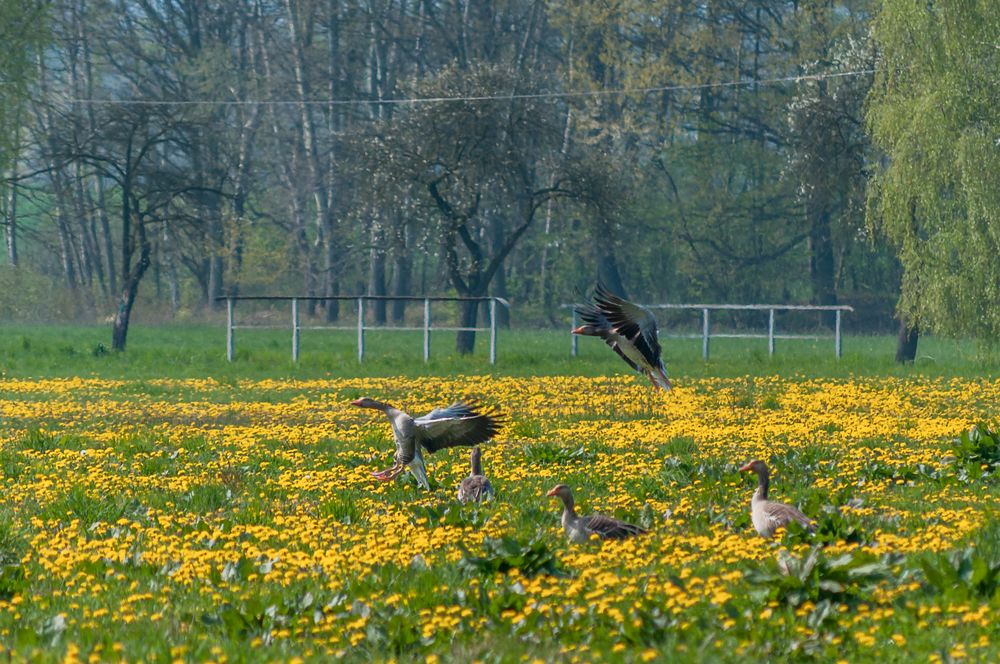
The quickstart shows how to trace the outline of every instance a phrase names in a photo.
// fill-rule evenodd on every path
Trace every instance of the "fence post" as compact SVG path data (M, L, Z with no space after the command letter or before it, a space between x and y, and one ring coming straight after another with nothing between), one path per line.
M364 356L364 298L360 296L357 300L357 341L358 361L362 363Z
M578 354L578 335L571 333L571 356L575 358ZM571 329L575 330L578 326L577 312L575 306L572 310L572 325Z
M841 358L842 354L841 318L842 311L838 308L835 313L835 352L837 359Z
M292 324L292 360L297 363L299 359L300 341L299 316L298 311L298 298L292 298L292 306L291 310Z
M227 351L227 361L232 362L234 358L234 301L231 297L227 297L227 337L226 341Z
M708 308L704 308L703 311L703 359L709 359L709 349L710 327L710 316Z
M775 327L775 311L773 308L769 310L768 347L769 357L773 356L775 351L775 339L774 335Z
M491 365L496 365L497 338L496 309L496 299L492 298L489 301L490 331L490 361Z
M423 353L424 361L428 363L430 355L430 329L431 319L430 300L426 297L424 300L424 328Z

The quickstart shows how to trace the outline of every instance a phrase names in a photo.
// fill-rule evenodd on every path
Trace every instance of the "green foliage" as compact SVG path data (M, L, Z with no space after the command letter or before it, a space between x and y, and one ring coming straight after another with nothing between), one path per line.
M808 600L817 603L823 601L852 604L869 598L872 591L880 584L893 578L892 567L899 560L889 556L879 557L862 550L833 557L827 556L820 547L813 547L807 556L799 557L782 550L775 560L769 561L761 568L752 570L746 574L747 581L756 587L753 594L762 599L767 598L795 607Z
M872 31L883 58L869 100L868 122L875 143L887 156L877 171L869 192L868 220L897 246L904 270L900 308L913 323L948 334L971 336L993 344L1000 339L1000 245L1000 154L995 143L1000 132L1000 78L996 75L1000 67L1000 15L993 0L914 3L908 0L883 0Z
M463 547L464 554L459 563L460 567L468 572L488 576L498 573L505 574L517 569L524 576L534 576L538 574L565 575L554 553L549 547L548 540L539 535L526 541L507 535L498 538L484 537L482 555L475 555Z
M967 431L963 431L953 442L952 450L957 462L963 465L965 471L973 477L980 477L984 469L991 470L1000 465L1000 434L983 423L977 423Z
M988 551L983 551L976 548L967 548L959 551L954 551L939 555L924 555L918 559L918 569L922 575L925 588L939 594L943 598L953 601L992 600L1000 591L1000 557Z

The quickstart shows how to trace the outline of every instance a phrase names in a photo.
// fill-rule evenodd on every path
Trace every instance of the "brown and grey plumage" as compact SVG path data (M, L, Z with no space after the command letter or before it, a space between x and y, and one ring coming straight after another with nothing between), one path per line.
M656 318L648 308L630 302L612 293L599 283L592 302L575 310L584 324L572 330L573 334L600 337L630 366L636 371L646 375L655 387L669 390L672 386L662 359L662 351L658 338Z
M815 531L815 526L807 516L792 506L768 500L769 480L769 471L767 466L762 460L754 460L739 468L740 472L755 472L758 476L759 485L753 495L751 502L751 519L754 527L761 536L771 538L779 527L786 527L791 521L795 521L811 532Z
M455 403L448 407L435 409L426 415L416 418L386 403L366 397L351 402L354 406L379 410L385 414L391 425L395 441L394 465L387 469L373 473L376 478L383 481L393 480L407 467L425 490L429 488L421 447L431 453L443 449L458 446L473 446L491 439L502 428L503 420L494 412L478 412L473 405L462 403Z
M589 541L590 537L596 534L602 539L624 539L634 536L645 534L646 530L640 527L609 516L601 515L578 516L575 511L575 504L571 488L561 483L549 491L546 496L561 498L564 507L561 518L561 522L568 539L573 542L582 543Z
M471 474L461 481L458 491L458 500L463 503L472 502L480 502L484 500L491 500L494 496L494 490L489 480L483 475L481 467L481 449L477 446L472 449L470 456Z

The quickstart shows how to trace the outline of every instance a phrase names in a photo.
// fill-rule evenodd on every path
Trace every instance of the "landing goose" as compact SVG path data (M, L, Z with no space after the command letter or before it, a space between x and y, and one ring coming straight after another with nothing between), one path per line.
M646 374L655 387L668 390L672 387L662 360L655 317L649 309L616 296L599 283L592 302L575 310L584 324L572 330L573 334L600 337L635 371Z
M448 407L435 409L426 415L416 418L390 405L367 397L350 402L355 406L379 410L385 414L391 425L395 441L394 465L383 471L374 472L373 476L382 481L392 481L407 467L426 491L430 489L421 448L431 453L441 449L459 446L472 446L487 441L497 433L503 424L502 419L494 412L478 412L473 406L463 403L455 403Z

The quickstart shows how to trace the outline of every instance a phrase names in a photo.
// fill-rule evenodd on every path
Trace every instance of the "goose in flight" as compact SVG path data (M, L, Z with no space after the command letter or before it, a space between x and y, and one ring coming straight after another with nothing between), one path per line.
M473 406L459 402L445 408L438 408L423 416L415 418L393 406L367 397L351 401L354 406L379 410L385 414L391 425L395 441L394 465L383 471L374 472L373 476L382 481L392 481L407 467L426 491L430 489L423 458L422 449L432 453L441 449L459 446L473 446L491 439L501 428L503 421L495 412L477 412Z
M653 385L658 388L669 390L672 385L662 360L656 320L649 309L616 296L599 283L592 302L577 308L576 312L584 324L572 330L573 334L601 337L632 369L648 376Z

